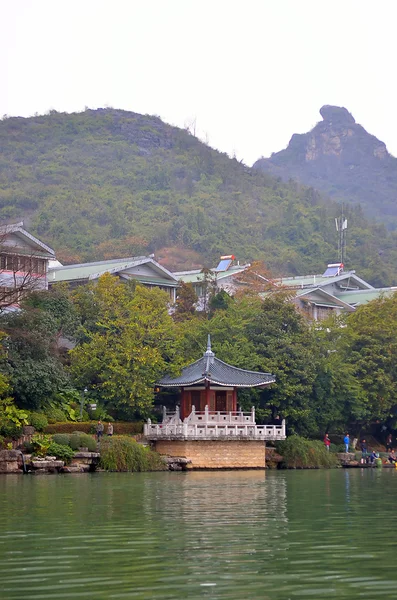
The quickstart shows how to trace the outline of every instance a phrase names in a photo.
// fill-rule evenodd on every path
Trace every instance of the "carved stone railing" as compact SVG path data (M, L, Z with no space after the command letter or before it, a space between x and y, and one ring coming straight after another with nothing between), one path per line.
M255 409L253 406L250 413L244 413L241 411L234 412L210 411L207 405L204 411L196 411L194 406L192 406L192 413L183 421L189 423L218 424L248 424L255 425Z
M175 411L167 411L165 406L163 406L163 418L162 420L163 424L181 424L182 422L180 418L180 408L177 404Z
M185 422L182 424L152 424L150 420L144 426L144 436L150 440L163 439L175 439L190 440L232 438L263 440L282 440L286 438L285 424L284 419L281 425L228 424L216 423L191 423Z

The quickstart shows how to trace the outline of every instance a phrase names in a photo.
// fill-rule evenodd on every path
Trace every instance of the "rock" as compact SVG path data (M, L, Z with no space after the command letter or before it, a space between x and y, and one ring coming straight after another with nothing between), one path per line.
M75 465L70 465L63 467L62 472L65 473L85 473L90 471L90 467L88 465L82 464L73 464Z
M332 197L356 204L360 203L370 216L376 216L385 222L386 226L392 229L397 228L397 204L395 191L397 187L397 158L391 156L383 142L369 133L359 124L345 107L326 105L319 110L322 118L309 132L302 134L293 134L287 148L273 154L268 158L259 159L254 165L255 168L286 180L294 179Z
M100 453L84 451L85 452L80 451L78 452L76 452L74 456L74 459L81 458L89 459L100 458Z
M22 455L20 451L16 450L0 450L0 473L22 473L23 464L22 459Z
M35 433L35 429L33 426L27 425L23 427L22 432L24 436L27 436L32 435Z
M31 465L34 469L47 469L54 470L62 468L65 464L64 461L59 460L55 460L36 459L32 460Z
M355 119L347 109L343 107L334 106L330 105L324 105L319 111L325 122L326 121L336 123L349 125L350 124L355 124Z

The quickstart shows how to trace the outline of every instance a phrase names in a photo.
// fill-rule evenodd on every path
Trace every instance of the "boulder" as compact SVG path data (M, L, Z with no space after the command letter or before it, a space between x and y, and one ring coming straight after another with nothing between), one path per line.
M20 451L16 450L0 450L0 473L22 473L23 465L22 456Z

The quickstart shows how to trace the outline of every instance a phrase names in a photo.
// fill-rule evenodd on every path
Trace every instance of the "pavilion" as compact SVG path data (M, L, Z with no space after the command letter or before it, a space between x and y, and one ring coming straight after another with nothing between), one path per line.
M212 350L210 336L208 336L207 349L201 358L183 369L181 375L175 378L165 376L156 385L166 388L181 388L181 404L176 406L175 411L168 412L163 408L163 419L161 424L152 424L150 418L144 429L144 434L160 453L175 456L184 456L195 457L195 465L199 464L200 468L235 468L257 467L264 465L265 441L270 440L283 440L286 436L284 419L281 424L267 425L257 425L255 419L255 408L246 414L237 408L237 389L257 387L264 388L275 382L275 376L269 373L256 372L238 368L228 364L217 358ZM227 444L236 441L262 443L261 447L251 446L251 457L246 444L243 451L249 454L243 459L236 459L243 450L232 443L232 452ZM203 449L208 446L198 446L199 442L215 444L215 448L211 447L211 453L203 457ZM229 463L235 459L237 464ZM225 456L229 456L227 464Z
M211 342L210 335L208 335L207 349L201 358L184 368L178 378L164 377L156 384L160 387L181 389L181 400L180 405L181 419L188 417L194 407L196 411L204 411L207 405L209 412L237 412L237 390L243 388L266 387L275 382L275 378L272 374L245 370L228 364L217 358L211 348Z

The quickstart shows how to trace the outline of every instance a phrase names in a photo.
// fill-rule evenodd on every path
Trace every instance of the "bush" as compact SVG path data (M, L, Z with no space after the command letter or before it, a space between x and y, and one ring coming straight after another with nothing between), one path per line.
M66 416L64 412L59 408L49 408L45 413L47 417L49 425L50 424L56 423L60 422L64 422L66 420Z
M23 444L23 448L24 452L28 454L32 454L34 451L34 445L31 443L33 442L25 441Z
M42 457L48 455L48 449L52 443L52 439L49 435L41 434L36 433L32 437L31 442L34 454Z
M48 425L48 421L46 415L43 413L33 412L29 414L28 420L29 418L29 424L34 427L37 431L42 432L43 432Z
M66 422L53 424L46 426L45 432L50 434L61 433L73 433L76 429L77 426L81 432L92 434L95 434L97 422L90 421L92 422ZM133 435L142 434L144 422L113 422L114 430L114 435ZM106 424L105 426L105 433L106 431Z
M59 459L69 463L75 454L74 450L68 446L63 445L52 442L49 446L47 452L48 455L55 456Z
M77 426L81 432L88 433L95 433L96 427L96 423L92 422L78 422L80 423L72 422L63 422L49 425L44 432L52 434L61 433L65 433L72 434L76 429Z
M277 451L283 456L282 466L285 468L329 468L337 466L338 462L335 456L326 449L322 441L315 440L309 440L303 437L296 435L292 435L285 440L277 443Z
M100 461L102 468L111 471L126 471L130 472L153 471L166 470L167 468L160 455L146 447L143 446L130 437L124 436L112 436L114 437L103 438L101 442L101 457Z
M87 447L89 452L96 452L97 448L97 443L95 439L92 436L85 433L80 433L80 446L78 447Z
M345 445L343 444L337 444L331 443L330 446L330 452L337 453L344 453L345 451Z
M75 451L76 451L81 447L80 444L80 433L76 432L78 433L72 433L69 440L69 446Z
M0 435L0 449L2 449L6 447L6 442L4 437Z
M86 447L89 451L94 452L97 450L97 444L94 438L87 434L83 432L77 432L79 431L73 433L70 437L69 444L73 450L77 450L82 447Z
M22 427L19 425L10 421L6 421L0 424L0 435L1 435L6 438L17 439L19 438L22 432Z
M53 442L59 445L68 446L69 446L70 439L70 435L66 434L58 433L59 434L54 434L52 437Z

